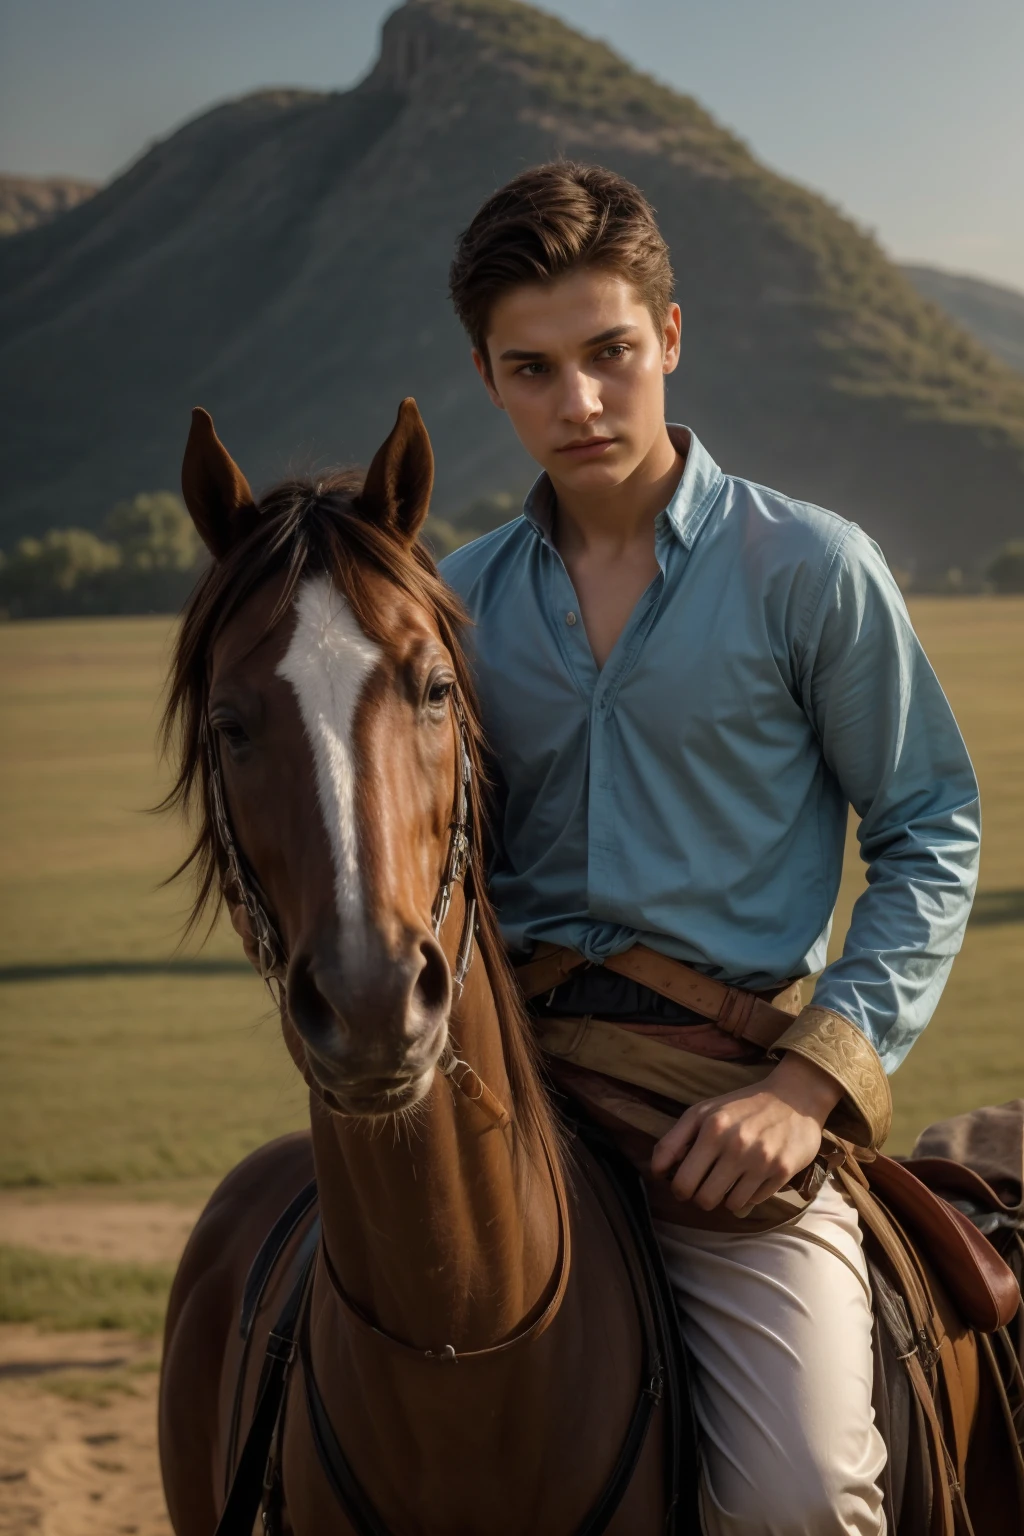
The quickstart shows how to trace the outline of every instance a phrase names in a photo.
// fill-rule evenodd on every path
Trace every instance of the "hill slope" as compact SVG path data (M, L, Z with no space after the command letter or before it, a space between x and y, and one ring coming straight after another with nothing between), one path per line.
M670 415L693 424L724 467L838 508L879 538L892 561L930 569L965 560L1019 532L1024 521L1024 383L919 295L869 238L822 200L768 172L695 102L637 73L606 47L513 0L410 0L385 23L379 62L362 84L347 93L264 92L214 109L153 148L123 176L56 222L0 243L0 404L8 428L0 460L0 545L17 532L55 522L95 522L115 497L175 482L191 404L204 402L252 479L260 483L298 464L367 459L391 423L399 397L416 394L434 439L439 465L436 510L443 515L484 494L522 488L532 473L505 420L487 404L445 294L452 241L486 194L520 167L564 153L606 163L635 179L653 199L672 249L684 317L684 362L670 385Z
M943 308L961 325L994 354L1020 373L1024 373L1024 292L970 276L956 274L925 265L903 264L903 270L919 294L925 299Z
M63 177L39 178L0 174L0 237L10 235L46 222L91 197L97 189L96 183Z

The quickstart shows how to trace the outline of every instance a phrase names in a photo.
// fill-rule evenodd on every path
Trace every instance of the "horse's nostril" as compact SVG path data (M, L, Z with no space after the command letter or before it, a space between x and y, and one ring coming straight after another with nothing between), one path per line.
M314 1045L334 1033L338 1024L338 1012L330 997L330 989L323 986L323 978L318 979L309 960L297 958L289 968L287 983L287 1002L289 1014L300 1033Z
M451 1001L451 973L440 945L430 938L420 945L424 963L416 982L416 996L422 1009L426 1012L447 1014Z

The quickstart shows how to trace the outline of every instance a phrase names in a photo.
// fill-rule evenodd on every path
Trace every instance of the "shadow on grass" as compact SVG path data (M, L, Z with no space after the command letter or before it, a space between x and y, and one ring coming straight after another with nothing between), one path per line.
M991 926L1024 922L1024 889L1004 889L982 892L977 895L969 921L971 926Z
M114 1357L95 1359L83 1359L72 1357L66 1359L32 1360L0 1363L0 1381L11 1379L32 1378L49 1374L72 1371L91 1372L102 1372L120 1369L127 1364L127 1357Z
M104 960L25 964L0 966L0 984L67 979L91 979L124 977L175 976L211 976L253 974L251 966L243 959L193 957L150 960ZM1024 922L1024 889L1005 889L978 893L969 921L971 926L992 926Z
M107 960L22 964L0 966L0 984L68 979L166 976L208 976L254 974L248 962L243 959L198 958L129 961Z

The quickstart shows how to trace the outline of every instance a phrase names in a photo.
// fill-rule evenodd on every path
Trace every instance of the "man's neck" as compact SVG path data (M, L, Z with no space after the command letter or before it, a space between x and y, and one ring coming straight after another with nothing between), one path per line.
M649 452L626 481L606 492L576 491L552 480L556 506L552 539L561 553L595 554L599 549L608 556L639 543L653 542L654 520L675 492L685 466L685 457L676 450L665 426Z

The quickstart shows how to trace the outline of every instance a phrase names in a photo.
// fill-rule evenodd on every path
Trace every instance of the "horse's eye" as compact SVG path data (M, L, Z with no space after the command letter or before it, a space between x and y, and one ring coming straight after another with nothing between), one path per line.
M454 685L453 680L439 677L431 680L427 692L427 704L434 709L439 709L446 705L451 695Z
M225 744L231 749L238 749L248 744L249 738L245 730L237 720L223 717L211 722L214 729Z

